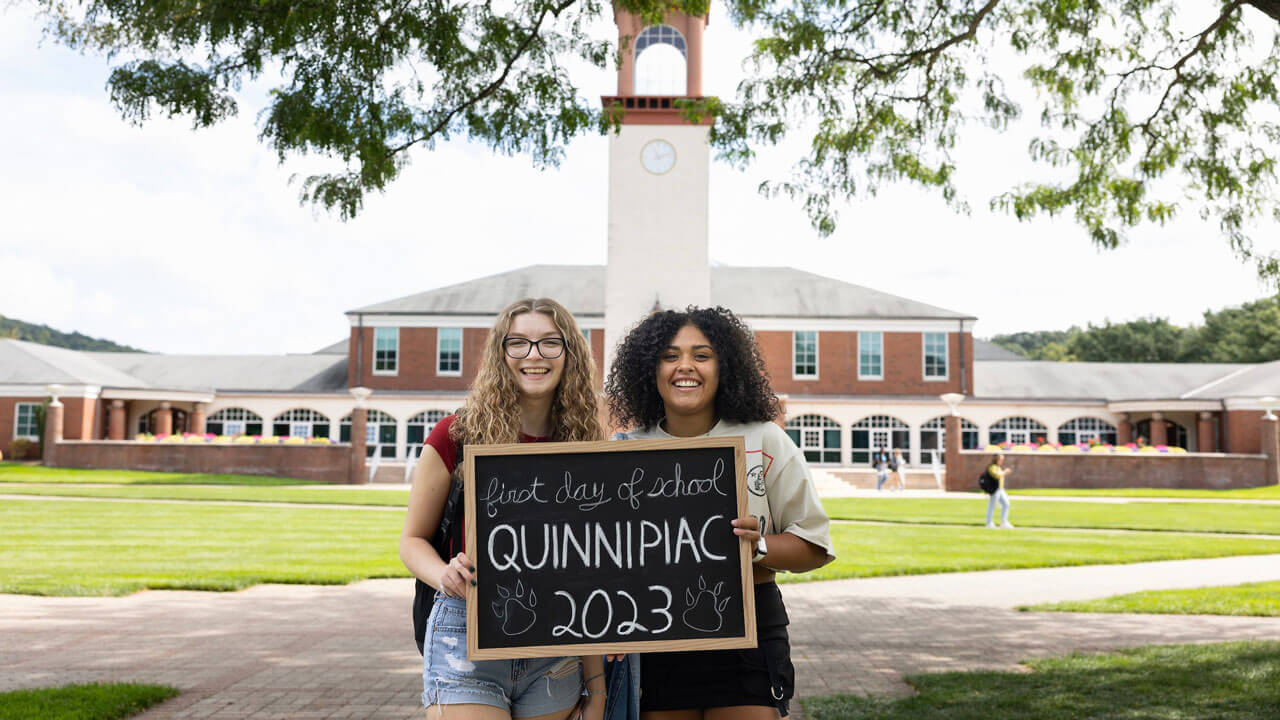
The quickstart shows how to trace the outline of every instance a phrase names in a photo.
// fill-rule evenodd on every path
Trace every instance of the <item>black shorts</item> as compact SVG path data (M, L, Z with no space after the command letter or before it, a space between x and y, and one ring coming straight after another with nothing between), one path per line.
M746 705L775 707L784 716L788 714L789 701L794 692L794 675L786 626L789 622L778 586L773 582L755 584L755 601L758 647L744 650L718 650L643 654L641 662L641 711L697 709Z

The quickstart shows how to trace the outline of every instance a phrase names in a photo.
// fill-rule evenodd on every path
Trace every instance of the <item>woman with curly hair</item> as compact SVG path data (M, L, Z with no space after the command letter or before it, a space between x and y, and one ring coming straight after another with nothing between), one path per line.
M606 388L611 416L618 426L636 428L624 435L629 439L743 436L746 442L748 507L751 516L733 520L733 533L754 546L753 566L758 648L745 651L705 651L645 654L640 679L640 708L642 720L768 720L787 715L794 679L786 627L789 620L774 578L776 571L803 572L815 569L834 559L827 521L802 453L774 420L780 413L779 401L770 388L765 366L750 329L726 308L692 308L654 313L641 322L620 342Z
M441 557L430 541L441 522L456 473L460 473L465 445L553 441L593 441L603 439L594 387L595 367L587 344L572 315L556 301L542 298L518 300L501 312L488 337L479 371L463 409L435 424L415 470L400 547L401 560L414 576L437 590L424 635L424 700L428 718L499 720L518 718L565 720L583 697L584 717L600 720L604 709L603 663L599 655L521 660L467 661L464 594L468 584L475 585L475 567L463 550L463 504L457 502L448 537L449 557Z

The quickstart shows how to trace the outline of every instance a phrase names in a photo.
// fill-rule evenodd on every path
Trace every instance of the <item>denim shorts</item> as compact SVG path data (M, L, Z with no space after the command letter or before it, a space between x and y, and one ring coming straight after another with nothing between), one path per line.
M543 658L468 661L465 619L465 603L462 599L438 595L428 618L424 646L424 688L422 699L423 705L483 704L509 710L513 718L530 717L563 711L575 706L581 695L582 682L579 657Z

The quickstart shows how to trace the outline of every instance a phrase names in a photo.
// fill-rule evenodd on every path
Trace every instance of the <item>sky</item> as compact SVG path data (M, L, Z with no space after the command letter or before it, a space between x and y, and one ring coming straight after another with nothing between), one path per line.
M284 165L258 139L254 120L277 76L244 87L240 115L213 128L194 132L186 119L155 119L138 128L123 121L107 99L108 60L44 41L29 7L0 6L0 315L168 354L271 354L311 352L346 337L350 309L532 264L604 264L606 257L607 139L592 134L573 141L560 168L536 170L526 157L501 157L482 146L459 141L413 152L412 163L384 194L368 196L362 215L348 223L298 202L299 189L289 178L333 167L318 158L289 159ZM843 208L838 231L825 239L812 230L799 205L785 198L766 199L755 190L762 179L783 178L803 145L767 152L746 172L716 162L710 176L710 254L712 262L744 266L790 266L979 317L977 336L1160 316L1182 325L1198 322L1205 310L1240 304L1268 294L1250 267L1233 258L1215 225L1187 212L1172 224L1132 230L1127 247L1099 252L1070 218L1043 218L1024 223L986 209L988 198L1031 176L1025 148L1032 126L999 133L982 130L966 135L957 151L958 186L974 210L967 217L949 210L938 195L898 185ZM715 9L705 39L704 91L731 97L751 41ZM588 69L575 76L587 98L614 93L616 73ZM1280 249L1280 226L1259 226L1260 247Z

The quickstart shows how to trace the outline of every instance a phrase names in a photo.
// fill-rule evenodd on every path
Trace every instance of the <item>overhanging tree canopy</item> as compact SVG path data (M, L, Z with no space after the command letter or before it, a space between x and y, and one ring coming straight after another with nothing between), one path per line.
M971 122L1002 129L1025 112L1005 87L1022 76L1035 87L1042 131L1028 149L1050 178L1017 185L989 202L1021 219L1069 212L1099 247L1118 247L1127 228L1191 211L1216 220L1232 250L1273 282L1280 280L1280 257L1256 250L1249 228L1257 220L1280 219L1275 186L1280 127L1276 74L1280 61L1280 0L1181 3L1176 0L727 0L730 19L757 38L747 76L733 97L695 102L687 112L715 114L712 143L727 160L745 164L759 147L779 143L798 125L813 129L808 151L790 175L762 187L801 200L815 228L826 234L835 229L837 202L901 179L935 189L958 210L967 207L956 186L952 149ZM402 171L411 149L461 136L553 166L575 135L608 130L615 120L577 90L564 64L572 57L609 69L617 56L616 37L593 37L588 30L613 10L600 0L514 0L498 5L457 0L37 0L52 36L72 47L105 52L117 61L108 81L111 100L127 119L140 124L154 113L190 116L198 128L211 125L239 111L235 93L243 81L278 66L285 76L260 116L261 136L285 162L292 154L316 153L342 161L341 169L304 179L303 197L348 218L359 212L365 192L382 189ZM668 9L703 15L708 0L618 0L618 4L657 22Z

